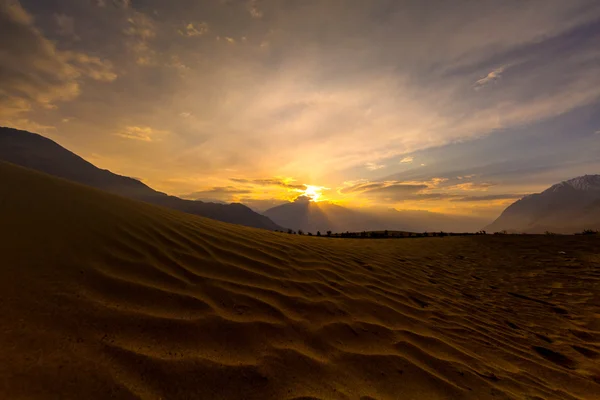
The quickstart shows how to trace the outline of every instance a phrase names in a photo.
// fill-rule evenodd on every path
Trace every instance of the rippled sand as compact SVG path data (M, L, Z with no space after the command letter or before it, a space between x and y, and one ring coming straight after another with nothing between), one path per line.
M600 397L600 237L465 237L388 240L358 240L292 236L221 223L132 201L6 164L0 163L0 396L4 399L396 399L591 399Z

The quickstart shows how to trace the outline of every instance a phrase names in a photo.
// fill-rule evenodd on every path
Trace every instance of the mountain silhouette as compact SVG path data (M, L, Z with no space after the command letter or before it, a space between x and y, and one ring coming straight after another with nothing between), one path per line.
M484 229L491 232L501 231L531 233L542 233L546 231L558 233L576 233L588 229L600 229L600 175L585 175L556 184L542 192L526 196L512 204L491 224Z
M268 218L239 203L227 204L209 203L200 201L186 200L154 190L138 180L128 177L119 175L97 167L49 139L37 134L10 128L0 127L0 160L18 165L126 197L221 221L258 228L273 230L284 229Z
M318 231L322 233L330 230L334 232L346 232L389 230L414 232L435 231L472 232L479 230L487 221L482 219L464 216L456 216L419 210L404 210L386 209L382 210L370 209L353 209L327 202L312 202L304 195L292 202L274 207L263 213L276 223L297 230L314 233Z

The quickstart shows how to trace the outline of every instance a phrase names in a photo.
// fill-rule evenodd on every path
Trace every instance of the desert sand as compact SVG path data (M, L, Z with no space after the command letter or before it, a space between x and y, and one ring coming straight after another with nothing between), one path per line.
M591 399L600 397L600 238L567 236L490 236L385 240L359 240L296 236L231 225L130 200L0 162L0 399L557 399Z

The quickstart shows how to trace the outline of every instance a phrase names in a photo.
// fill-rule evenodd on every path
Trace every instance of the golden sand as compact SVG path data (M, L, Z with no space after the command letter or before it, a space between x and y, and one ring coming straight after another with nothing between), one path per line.
M595 237L462 237L386 240L359 240L293 236L221 223L122 198L0 162L0 398L5 399L409 399L587 399L600 398L600 239Z

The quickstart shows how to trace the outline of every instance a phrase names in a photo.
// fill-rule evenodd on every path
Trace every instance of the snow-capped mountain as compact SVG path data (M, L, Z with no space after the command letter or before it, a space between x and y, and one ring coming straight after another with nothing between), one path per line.
M484 229L491 232L500 231L538 233L549 231L559 233L575 233L587 229L600 229L600 175L585 175L555 184L541 193L526 196L511 205L502 213L498 219Z
M549 192L556 192L562 190L566 188L572 188L579 191L600 191L600 175L585 175L580 177L574 178L554 185L542 193Z

